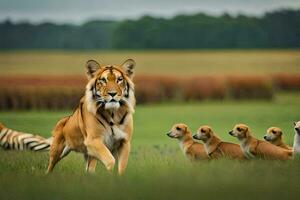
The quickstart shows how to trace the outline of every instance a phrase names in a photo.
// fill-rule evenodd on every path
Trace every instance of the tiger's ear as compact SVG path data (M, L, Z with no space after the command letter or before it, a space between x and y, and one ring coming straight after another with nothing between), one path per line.
M100 70L100 65L97 61L93 60L88 60L86 64L86 67L88 79L90 79L94 77L95 73L99 68Z
M0 122L0 130L1 130L6 127Z
M132 59L127 59L121 66L124 70L126 73L126 75L130 77L131 78L133 77L135 65L136 65L135 61Z

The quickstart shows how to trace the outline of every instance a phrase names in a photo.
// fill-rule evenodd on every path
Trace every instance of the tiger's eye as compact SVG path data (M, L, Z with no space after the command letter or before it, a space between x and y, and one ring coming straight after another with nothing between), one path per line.
M123 81L123 77L118 77L117 81L119 82Z
M182 129L180 127L176 127L176 130L180 131Z
M104 83L106 83L106 79L105 78L101 78L100 81Z
M277 132L274 130L272 130L272 133L275 134Z
M242 131L242 130L239 126L237 129L239 132Z

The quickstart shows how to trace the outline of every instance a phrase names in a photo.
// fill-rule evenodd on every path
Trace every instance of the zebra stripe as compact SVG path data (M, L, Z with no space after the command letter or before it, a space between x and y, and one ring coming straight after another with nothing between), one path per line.
M15 149L14 138L19 134L13 131L12 134L9 135L9 137L7 141L9 144L9 148L11 149Z
M5 147L7 143L7 139L10 134L11 134L12 130L9 130L9 128L6 134L1 140L1 145L5 145Z
M51 150L50 149L50 147L52 142L52 138L47 139L40 136L27 133L24 133L16 131L6 128L2 128L2 130L0 130L0 146L1 146L5 149L20 150L45 151Z
M19 147L18 138L16 135L13 139L13 147L14 145L13 149L15 149L19 150Z
M0 134L0 140L1 142L2 138L4 138L6 135L8 131L8 129L2 129L1 133Z
M50 150L50 144L45 143L43 144L38 145L33 148L34 151L49 150Z
M20 134L18 138L19 146L19 150L25 150L26 149L26 145L24 143L24 139L31 137L33 136L30 134L21 134L21 136Z

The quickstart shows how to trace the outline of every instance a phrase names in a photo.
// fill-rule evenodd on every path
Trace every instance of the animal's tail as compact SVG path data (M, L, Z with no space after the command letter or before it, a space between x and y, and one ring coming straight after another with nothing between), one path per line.
M52 137L47 139L40 136L22 132L17 131L10 129L6 127L1 123L0 124L0 146L5 149L12 150L18 150L22 151L22 150L43 151L49 151L51 143L52 143Z
M294 150L293 149L289 150L287 150L289 149L285 150L290 158L293 158L294 152Z

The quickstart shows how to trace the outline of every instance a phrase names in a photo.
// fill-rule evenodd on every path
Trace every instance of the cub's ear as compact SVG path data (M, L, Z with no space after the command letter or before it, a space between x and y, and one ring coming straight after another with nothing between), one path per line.
M184 128L184 131L185 133L189 131L189 129L186 125Z
M126 72L127 76L129 76L131 78L133 77L135 65L136 65L135 61L132 59L128 59L121 65L125 72Z
M295 125L293 126L296 126L296 122L292 123Z
M93 60L88 60L86 64L86 67L88 79L90 79L94 77L95 73L99 68L100 70L100 65L97 61Z

